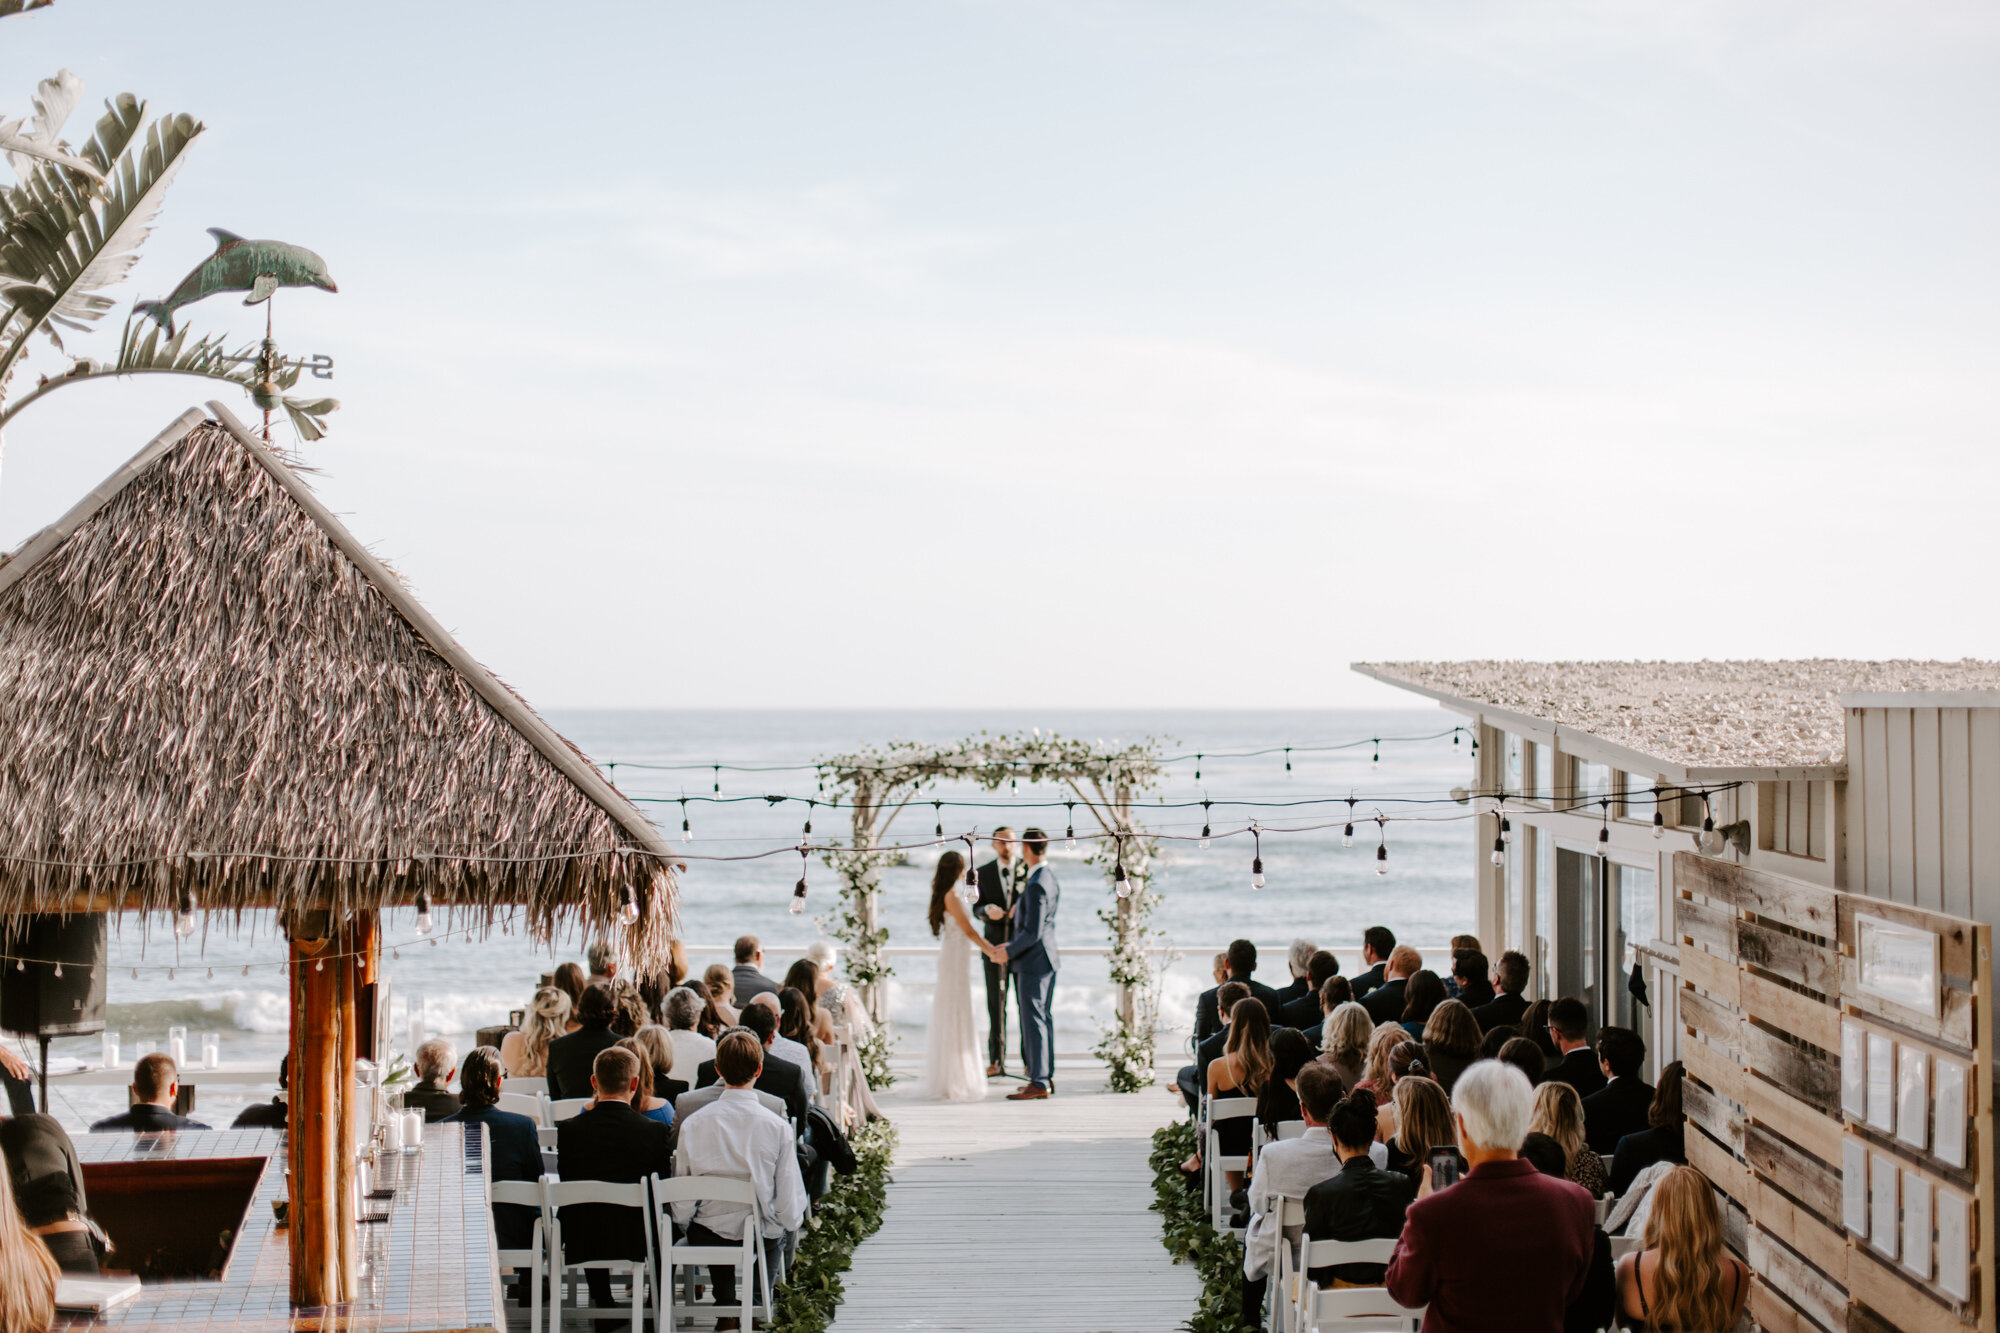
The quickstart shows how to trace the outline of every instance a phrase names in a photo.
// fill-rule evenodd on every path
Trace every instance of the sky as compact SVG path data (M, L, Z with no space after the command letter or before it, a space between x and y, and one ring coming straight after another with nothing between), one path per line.
M0 117L26 113L36 80L69 66L97 100L126 89L206 123L111 324L70 349L108 357L125 303L162 294L209 252L208 226L305 245L325 256L340 293L281 292L275 318L284 350L335 357L333 433L302 450L322 494L479 658L542 707L1317 707L1407 702L1346 670L1352 660L1477 657L2000 656L2000 621L1975 614L1996 559L2000 185L1990 141L2000 117L2000 14L1987 5L1598 0L1113 2L177 5L65 0L0 24ZM10 547L59 514L188 405L242 394L188 379L66 388L24 414L5 436L0 541ZM224 295L183 313L200 330L259 335L263 316ZM13 394L67 363L41 351Z

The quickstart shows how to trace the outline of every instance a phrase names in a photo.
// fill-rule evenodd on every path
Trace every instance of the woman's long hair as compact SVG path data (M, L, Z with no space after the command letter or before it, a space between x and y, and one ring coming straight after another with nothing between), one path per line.
M549 1043L566 1033L571 1011L571 1000L565 992L553 986L537 989L520 1027L524 1050L521 1073L525 1077L545 1077Z
M702 1013L696 1024L695 1030L699 1035L714 1039L718 1038L727 1026L717 1008L711 983L706 980L690 980L684 986L701 998L703 1005ZM709 972L717 970L713 966Z
M1396 1083L1394 1098L1398 1119L1397 1148L1419 1170L1433 1149L1454 1146L1456 1141L1449 1100L1439 1084L1429 1078L1409 1078Z
M1470 1010L1463 1002L1448 998L1433 1009L1424 1029L1423 1041L1427 1049L1460 1058L1471 1058L1477 1053L1481 1039L1480 1029Z
M1549 1013L1553 1003L1549 1000L1541 999L1533 1002L1524 1013L1521 1025L1522 1036L1531 1041L1542 1051L1546 1061L1561 1059L1561 1053L1555 1048L1549 1032Z
M672 1043L667 1029L658 1025L647 1025L628 1041L651 1069L653 1094L664 1098L667 1094L664 1085L674 1069L674 1057ZM691 1077L686 1082L693 1083Z
M1567 1083L1549 1080L1536 1088L1530 1132L1546 1133L1563 1147L1567 1164L1572 1168L1579 1152L1585 1145L1585 1129L1580 1097L1575 1088Z
M1648 1113L1648 1122L1651 1127L1681 1129L1684 1123L1683 1090L1684 1068L1682 1062L1674 1061L1662 1069Z
M941 937L946 915L946 897L963 878L966 867L965 856L954 850L948 850L940 857L933 877L927 919L934 937Z
M630 1038L653 1021L653 1015L635 984L621 977L611 982L614 1010L610 1028L620 1038Z
M1251 998L1238 1001L1231 1011L1230 1031L1225 1048L1225 1053L1237 1056L1236 1065L1240 1075L1239 1090L1244 1095L1257 1096L1271 1076L1275 1063L1271 1047L1271 1024L1268 1010L1260 1000Z
M562 964L555 969L551 983L555 988L564 992L569 998L572 1011L574 1011L588 983L588 978L579 964L571 961Z
M1655 1294L1648 1303L1650 1329L1673 1329L1683 1333L1727 1333L1733 1304L1721 1279L1725 1263L1721 1219L1710 1181L1694 1167L1677 1166L1653 1186L1643 1245L1657 1256L1654 1278Z
M1441 979L1432 971L1424 968L1409 978L1404 993L1406 1004L1400 1019L1404 1022L1426 1022L1434 1010L1449 997Z
M810 1003L797 987L787 985L781 989L778 996L780 1007L780 1035L798 1042L806 1048L813 1067L817 1069L820 1064L820 1047L813 1030Z
M793 963L784 975L783 988L797 988L804 998L808 1025L816 1028L818 1016L817 998L819 971L818 964L808 958L801 958Z
M1322 1052L1352 1069L1361 1069L1367 1060L1375 1026L1365 1007L1358 1003L1350 1001L1336 1008L1326 1021L1322 1036Z
M639 1104L635 1109L644 1110L643 1102L656 1096L651 1053L637 1040L636 1035L622 1038L615 1044L617 1048L627 1050L635 1057Z
M50 1327L54 1317L54 1295L60 1269L42 1240L29 1230L16 1204L9 1170L0 1169L0 1329L8 1333L40 1333Z
M1373 1028L1366 1054L1364 1078L1376 1092L1378 1103L1388 1098L1395 1081L1391 1060L1395 1047L1407 1040L1407 1034L1398 1024L1386 1022Z

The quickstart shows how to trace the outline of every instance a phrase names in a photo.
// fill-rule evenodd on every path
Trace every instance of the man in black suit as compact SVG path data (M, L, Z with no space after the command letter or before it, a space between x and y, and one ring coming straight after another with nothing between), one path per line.
M580 1025L579 1030L550 1041L546 1062L548 1094L552 1100L571 1099L591 1095L590 1082L597 1054L616 1045L619 1038L609 1030L615 1014L615 1004L609 984L597 983L586 987L577 1002L574 1018Z
M442 1038L432 1038L422 1043L415 1052L412 1065L418 1081L403 1097L405 1110L422 1110L426 1122L437 1122L454 1115L461 1109L460 1097L449 1090L449 1084L456 1071L456 1052L451 1042Z
M1311 1026L1300 1029L1311 1049L1319 1052L1322 1048L1326 1021L1341 1005L1352 1002L1351 985L1347 978L1336 975L1328 978L1321 988L1317 1001L1321 1016Z
M771 1053L770 1049L778 1031L779 1016L769 1005L747 1005L741 1013L741 1026L752 1032L764 1049L763 1065L754 1085L757 1091L773 1094L785 1102L788 1114L797 1126L804 1127L811 1100L811 1090L806 1073L795 1065ZM698 1065L696 1088L703 1088L717 1082L715 1060L711 1059Z
M1227 1017L1237 1002L1250 997L1249 989L1244 983L1232 981L1221 984L1217 989L1219 993L1218 1010L1224 1017L1223 1025L1197 1045L1193 1064L1177 1071L1176 1083L1192 1112L1198 1112L1199 1100L1206 1088L1206 1071L1209 1064L1223 1054L1229 1030Z
M232 1123L231 1128L265 1128L288 1129L289 1115L287 1098L288 1086L289 1052L281 1058L278 1073L279 1094L268 1102L254 1103L244 1108Z
M1275 990L1274 994L1281 1008L1302 999L1312 998L1314 991L1309 982L1309 968L1312 957L1320 951L1315 943L1296 937L1287 948L1287 964L1291 980L1288 984Z
M1275 1022L1283 1007L1277 1000L1275 991L1253 979L1257 958L1256 946L1250 940L1238 939L1230 943L1227 950L1229 980L1242 983L1249 989L1251 996L1263 1002ZM1202 993L1198 1000L1195 1031L1197 1045L1211 1037L1222 1025L1216 1002L1218 987Z
M1585 1003L1573 997L1558 998L1549 1008L1550 1034L1558 1049L1559 1059L1545 1070L1542 1082L1568 1082L1584 1098L1604 1088L1607 1080L1587 1040L1589 1013Z
M638 1086L637 1056L625 1048L611 1047L596 1054L589 1079L594 1101L584 1111L558 1123L558 1174L562 1180L633 1183L672 1174L669 1127L648 1119L631 1105ZM565 1259L572 1264L594 1259L643 1259L647 1256L645 1210L605 1204L576 1204L560 1209ZM604 1270L585 1270L593 1308L611 1307L610 1274ZM598 1319L599 1333L627 1326L630 1321Z
M1614 1152L1620 1138L1650 1128L1649 1113L1655 1090L1640 1077L1645 1058L1644 1040L1631 1029L1607 1025L1598 1032L1596 1051L1601 1071L1610 1077L1604 1087L1582 1099L1587 1144L1601 1156Z
M984 937L991 944L1006 944L1011 934L1013 905L1017 892L1014 882L1014 837L1012 828L1003 826L995 830L990 843L996 856L978 867L975 915L980 921ZM1006 1045L1006 1003L1010 972L989 958L982 957L989 1024L987 1077L1003 1076Z
M1377 925L1364 930L1362 955L1365 969L1351 979L1354 1000L1364 1003L1371 992L1384 983L1387 961L1396 946L1395 936L1388 927Z
M780 989L779 985L760 970L763 959L760 940L755 935L745 935L737 940L734 946L733 1003L740 1010L759 994L768 992L776 995Z
M1383 967L1383 978L1361 1002L1376 1025L1400 1020L1406 1006L1405 991L1407 980L1423 967L1422 955L1410 945L1397 945L1391 950Z
M125 1113L101 1120L91 1125L91 1132L156 1132L181 1129L204 1130L211 1126L176 1114L173 1110L178 1094L177 1070L171 1057L165 1053L155 1052L142 1057L135 1067L131 1088L134 1101Z
M1319 950L1312 954L1307 964L1306 983L1307 989L1298 997L1288 1001L1276 1019L1277 1024L1303 1030L1318 1025L1323 1019L1321 997L1325 982L1339 973L1338 958L1329 951Z
M1500 1026L1519 1026L1530 1004L1523 995L1530 976L1530 963L1524 954L1512 950L1502 953L1497 966L1496 977L1499 993L1490 1001L1473 1009L1472 1014L1484 1033Z

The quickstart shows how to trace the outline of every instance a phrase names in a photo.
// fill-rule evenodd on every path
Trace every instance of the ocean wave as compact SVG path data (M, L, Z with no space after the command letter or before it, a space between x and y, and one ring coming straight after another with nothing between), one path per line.
M195 1029L226 1029L261 1034L283 1034L289 1031L289 997L284 992L269 990L220 990L201 995L106 1004L106 1026L136 1039L177 1025ZM474 1033L481 1027L505 1023L510 1009L519 1005L519 996L499 993L428 992L416 997L428 1032L454 1036ZM391 995L392 1026L399 1039L407 1030L409 997Z

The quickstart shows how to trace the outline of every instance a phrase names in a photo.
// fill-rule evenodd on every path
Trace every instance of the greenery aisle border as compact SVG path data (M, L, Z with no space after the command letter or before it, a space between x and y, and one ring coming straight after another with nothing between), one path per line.
M852 1174L834 1176L831 1186L816 1207L801 1240L788 1280L778 1294L774 1333L824 1333L845 1293L840 1274L850 1267L855 1248L881 1226L885 1209L885 1196L897 1134L888 1120L877 1120L859 1130L850 1141L858 1162Z
M1183 1119L1155 1131L1149 1163L1154 1171L1155 1200L1151 1208L1162 1215L1163 1243L1176 1263L1193 1262L1203 1286L1196 1310L1182 1326L1194 1333L1255 1333L1255 1326L1242 1321L1243 1249L1235 1236L1215 1231L1209 1221L1198 1189L1191 1189L1178 1165L1194 1153L1197 1140L1193 1123Z

